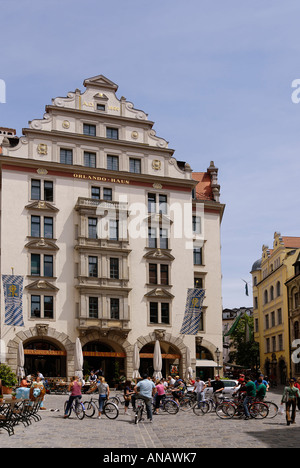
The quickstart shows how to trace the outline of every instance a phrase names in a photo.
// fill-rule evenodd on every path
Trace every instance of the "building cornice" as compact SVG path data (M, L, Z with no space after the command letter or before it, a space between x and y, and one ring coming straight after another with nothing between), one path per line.
M191 179L182 179L144 174L138 174L122 171L112 171L102 168L91 168L80 165L67 165L56 162L40 161L33 159L17 158L9 156L0 155L0 169L12 170L26 172L38 173L43 171L50 176L54 176L71 177L78 180L103 181L117 183L122 183L126 185L144 186L154 190L174 190L191 192L197 182Z

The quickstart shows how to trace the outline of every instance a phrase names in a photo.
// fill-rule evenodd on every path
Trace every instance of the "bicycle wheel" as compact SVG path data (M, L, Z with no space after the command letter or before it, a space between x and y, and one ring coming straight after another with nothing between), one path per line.
M277 416L279 408L278 407L275 403L266 401L262 402L267 405L269 409L269 413L267 417L270 418L275 418Z
M112 419L116 419L119 415L119 411L118 407L115 403L109 402L108 402L104 405L103 410L103 412L107 418Z
M210 408L210 405L205 401L201 401L199 404L197 403L194 404L193 409L194 414L198 416L202 416L208 413Z
M92 418L97 410L96 406L95 405L92 401L85 401L87 402L83 402L83 403L85 410L85 415L90 418Z
M78 419L82 420L85 416L85 409L82 403L78 402L76 402L74 410L76 415Z
M250 405L249 412L251 417L257 419L264 419L267 417L269 413L269 409L267 405L263 403L259 402L255 402Z
M164 407L163 407L165 411L169 414L177 414L179 410L179 406L178 405L175 401L171 400L169 400L165 402Z
M66 411L68 403L68 401L66 401L64 405L64 413L66 416ZM68 417L70 417L72 409L72 405L69 409L67 416Z
M181 399L179 403L179 408L183 411L189 411L192 407L192 401L189 397L185 397Z
M236 408L232 403L228 402L223 402L217 406L216 411L217 416L221 419L231 419L234 417L236 410Z
M119 398L117 397L110 397L109 400L111 402L118 406L122 405L121 404L121 402Z

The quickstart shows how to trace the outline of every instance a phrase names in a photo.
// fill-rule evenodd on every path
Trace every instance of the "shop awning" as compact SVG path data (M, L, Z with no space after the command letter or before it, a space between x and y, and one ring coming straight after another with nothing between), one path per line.
M211 360L196 360L196 367L210 367L214 368L217 367L221 367L215 361Z

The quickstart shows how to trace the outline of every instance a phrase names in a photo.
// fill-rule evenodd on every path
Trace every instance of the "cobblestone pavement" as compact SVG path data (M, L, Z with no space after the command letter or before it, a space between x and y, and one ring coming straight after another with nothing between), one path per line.
M25 428L22 424L15 427L15 435L9 437L5 431L0 431L0 448L124 448L157 448L183 448L298 448L300 444L300 412L297 413L298 425L286 427L285 416L278 416L274 419L256 420L221 420L213 413L198 418L193 412L180 412L176 415L162 414L154 417L152 424L146 421L134 426L131 416L124 415L123 406L117 420L110 420L103 416L101 420L85 418L82 422L73 416L69 419L63 419L63 407L67 397L62 395L47 395L45 402L46 410L40 412L43 421L33 422L31 426ZM278 404L282 395L280 391L269 392L268 399Z

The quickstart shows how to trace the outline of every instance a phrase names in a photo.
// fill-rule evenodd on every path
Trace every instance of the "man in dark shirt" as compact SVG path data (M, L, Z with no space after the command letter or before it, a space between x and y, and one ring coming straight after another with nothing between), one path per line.
M219 375L217 375L216 377L215 375L215 379L213 382L209 382L209 387L210 385L213 389L213 396L215 400L216 403L219 403L219 397L221 396L222 392L225 389L224 384L221 380Z

